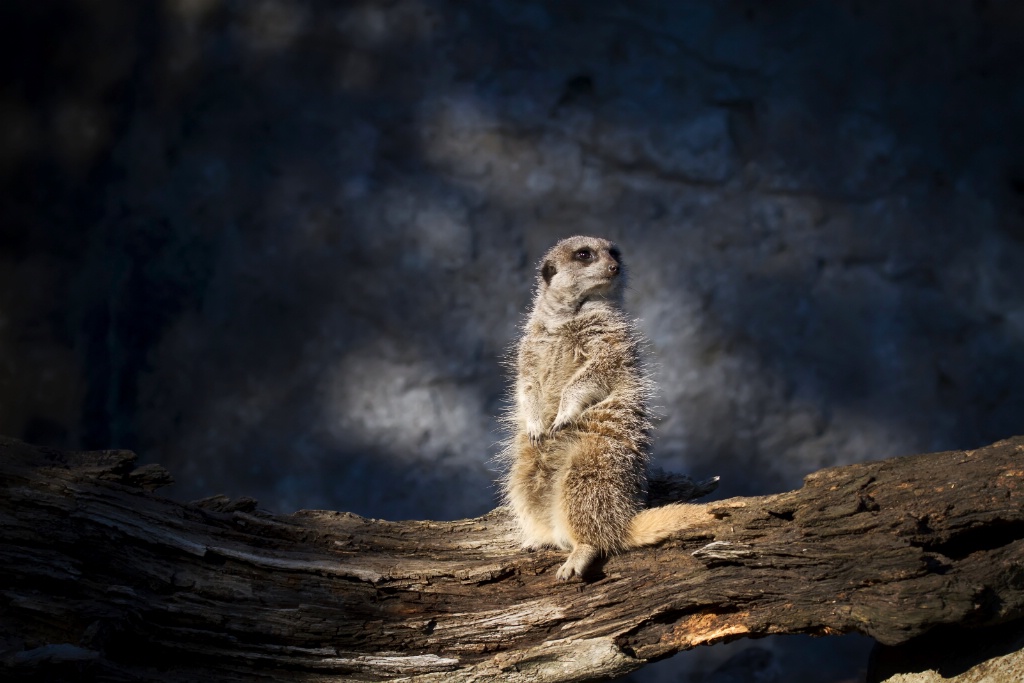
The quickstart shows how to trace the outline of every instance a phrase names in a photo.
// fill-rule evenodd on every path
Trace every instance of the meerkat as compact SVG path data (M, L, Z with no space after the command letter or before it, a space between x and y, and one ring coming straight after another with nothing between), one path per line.
M676 504L645 510L650 437L647 403L653 386L642 364L642 339L621 308L625 276L619 248L607 239L577 236L559 241L540 261L532 309L515 353L514 402L508 419L514 432L506 454L512 464L503 482L505 498L517 521L524 548L556 547L571 552L555 576L562 581L582 576L597 557L659 542L686 526L687 506Z

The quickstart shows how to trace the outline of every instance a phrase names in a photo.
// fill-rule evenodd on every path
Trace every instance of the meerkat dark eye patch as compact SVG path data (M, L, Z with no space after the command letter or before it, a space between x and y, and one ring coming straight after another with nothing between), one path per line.
M586 263L591 262L594 258L594 253L591 249L587 248L583 248L576 251L574 254L573 258L578 261Z
M550 284L551 280L557 271L553 263L548 261L543 264L541 271L541 274L546 284Z
M617 248L612 248L608 251L610 255L616 262L621 263L621 251Z

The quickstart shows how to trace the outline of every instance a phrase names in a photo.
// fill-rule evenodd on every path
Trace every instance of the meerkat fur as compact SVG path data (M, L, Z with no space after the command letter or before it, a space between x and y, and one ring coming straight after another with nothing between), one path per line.
M621 308L625 275L618 246L605 239L576 235L559 242L541 259L532 308L514 355L514 403L507 419L513 432L506 454L511 466L503 482L504 498L513 511L525 548L557 547L571 552L555 576L560 580L582 577L597 557L656 543L687 526L692 506L677 504L645 510L650 426L647 406L652 387L642 362L642 339Z

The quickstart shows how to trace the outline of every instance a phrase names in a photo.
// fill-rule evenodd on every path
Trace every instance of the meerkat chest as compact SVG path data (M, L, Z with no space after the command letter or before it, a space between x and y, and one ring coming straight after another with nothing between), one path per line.
M535 360L535 367L546 384L551 383L559 384L560 378L569 377L581 366L586 363L588 356L587 350L581 341L569 335L548 333L537 337L532 344L533 350L532 356Z

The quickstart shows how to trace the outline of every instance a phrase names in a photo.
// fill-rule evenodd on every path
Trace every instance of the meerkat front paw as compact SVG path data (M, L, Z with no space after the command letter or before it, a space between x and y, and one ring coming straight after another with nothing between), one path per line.
M527 420L526 431L530 443L536 446L539 444L545 435L545 429L543 423L539 420Z
M566 415L562 415L561 413L556 416L555 420L548 431L548 436L553 436L573 423L573 419Z
M582 579L587 569L599 553L595 547L585 544L579 544L572 551L564 564L560 567L556 573L557 580L562 581L568 581L575 577Z

